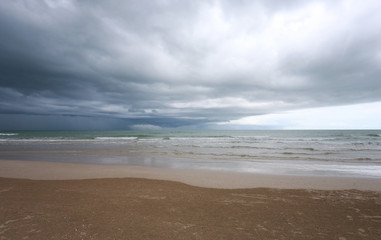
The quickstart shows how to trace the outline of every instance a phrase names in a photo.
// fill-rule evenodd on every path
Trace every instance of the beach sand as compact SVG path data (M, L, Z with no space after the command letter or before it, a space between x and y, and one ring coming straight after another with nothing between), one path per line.
M378 239L381 235L381 196L379 179L355 179L331 178L326 181L321 178L275 176L271 183L271 176L261 176L246 174L160 169L149 169L140 167L72 164L42 162L0 161L0 220L0 239L340 239ZM251 187L242 189L233 188Z

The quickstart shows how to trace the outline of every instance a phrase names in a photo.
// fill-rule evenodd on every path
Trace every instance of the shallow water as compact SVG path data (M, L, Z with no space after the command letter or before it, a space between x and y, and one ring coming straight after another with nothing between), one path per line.
M201 169L246 172L272 174L332 176L369 177L381 178L381 130L351 130L275 131L182 131L166 130L164 131L26 131L0 132L0 159L13 160L31 160L107 164L120 164L145 166L165 168Z

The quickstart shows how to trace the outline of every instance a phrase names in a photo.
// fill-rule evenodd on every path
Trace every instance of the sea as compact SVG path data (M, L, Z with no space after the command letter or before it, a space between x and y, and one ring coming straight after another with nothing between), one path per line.
M89 164L103 164L143 166L157 168L204 170L264 174L306 176L326 176L372 178L381 178L381 130L232 130L141 130L137 131L0 131L0 160L46 161Z

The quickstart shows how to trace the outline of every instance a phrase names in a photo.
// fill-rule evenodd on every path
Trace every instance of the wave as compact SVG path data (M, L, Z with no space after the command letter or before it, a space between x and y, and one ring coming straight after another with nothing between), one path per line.
M283 152L282 154L290 155L297 154L299 153L287 152Z
M379 134L368 134L365 136L372 137L381 137L381 135Z
M302 150L311 151L315 151L315 149L311 147L299 148L293 148L287 147L284 149L291 150Z
M356 160L364 161L368 161L373 159L371 158L356 158Z
M138 139L138 137L95 137L95 140L134 140Z
M14 136L18 135L18 133L0 133L0 136Z
M1 142L5 142L26 143L32 143L36 142L43 143L62 142L79 142L92 141L88 139L72 139L46 138L37 138L39 139L33 138L24 138L22 139L0 139Z
M235 146L231 146L230 148L235 149L252 149L267 150L277 150L282 148L267 147L257 146L259 147L255 146L249 146L237 145L233 145ZM217 148L222 148L218 146Z

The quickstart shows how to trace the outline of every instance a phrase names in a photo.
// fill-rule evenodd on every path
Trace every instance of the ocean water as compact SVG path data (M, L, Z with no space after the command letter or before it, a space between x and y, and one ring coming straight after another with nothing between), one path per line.
M191 131L163 130L160 131L0 131L0 160L15 160L48 161L100 164L116 164L145 166L163 168L196 169L286 175L339 176L381 178L381 130L273 130L235 131Z

